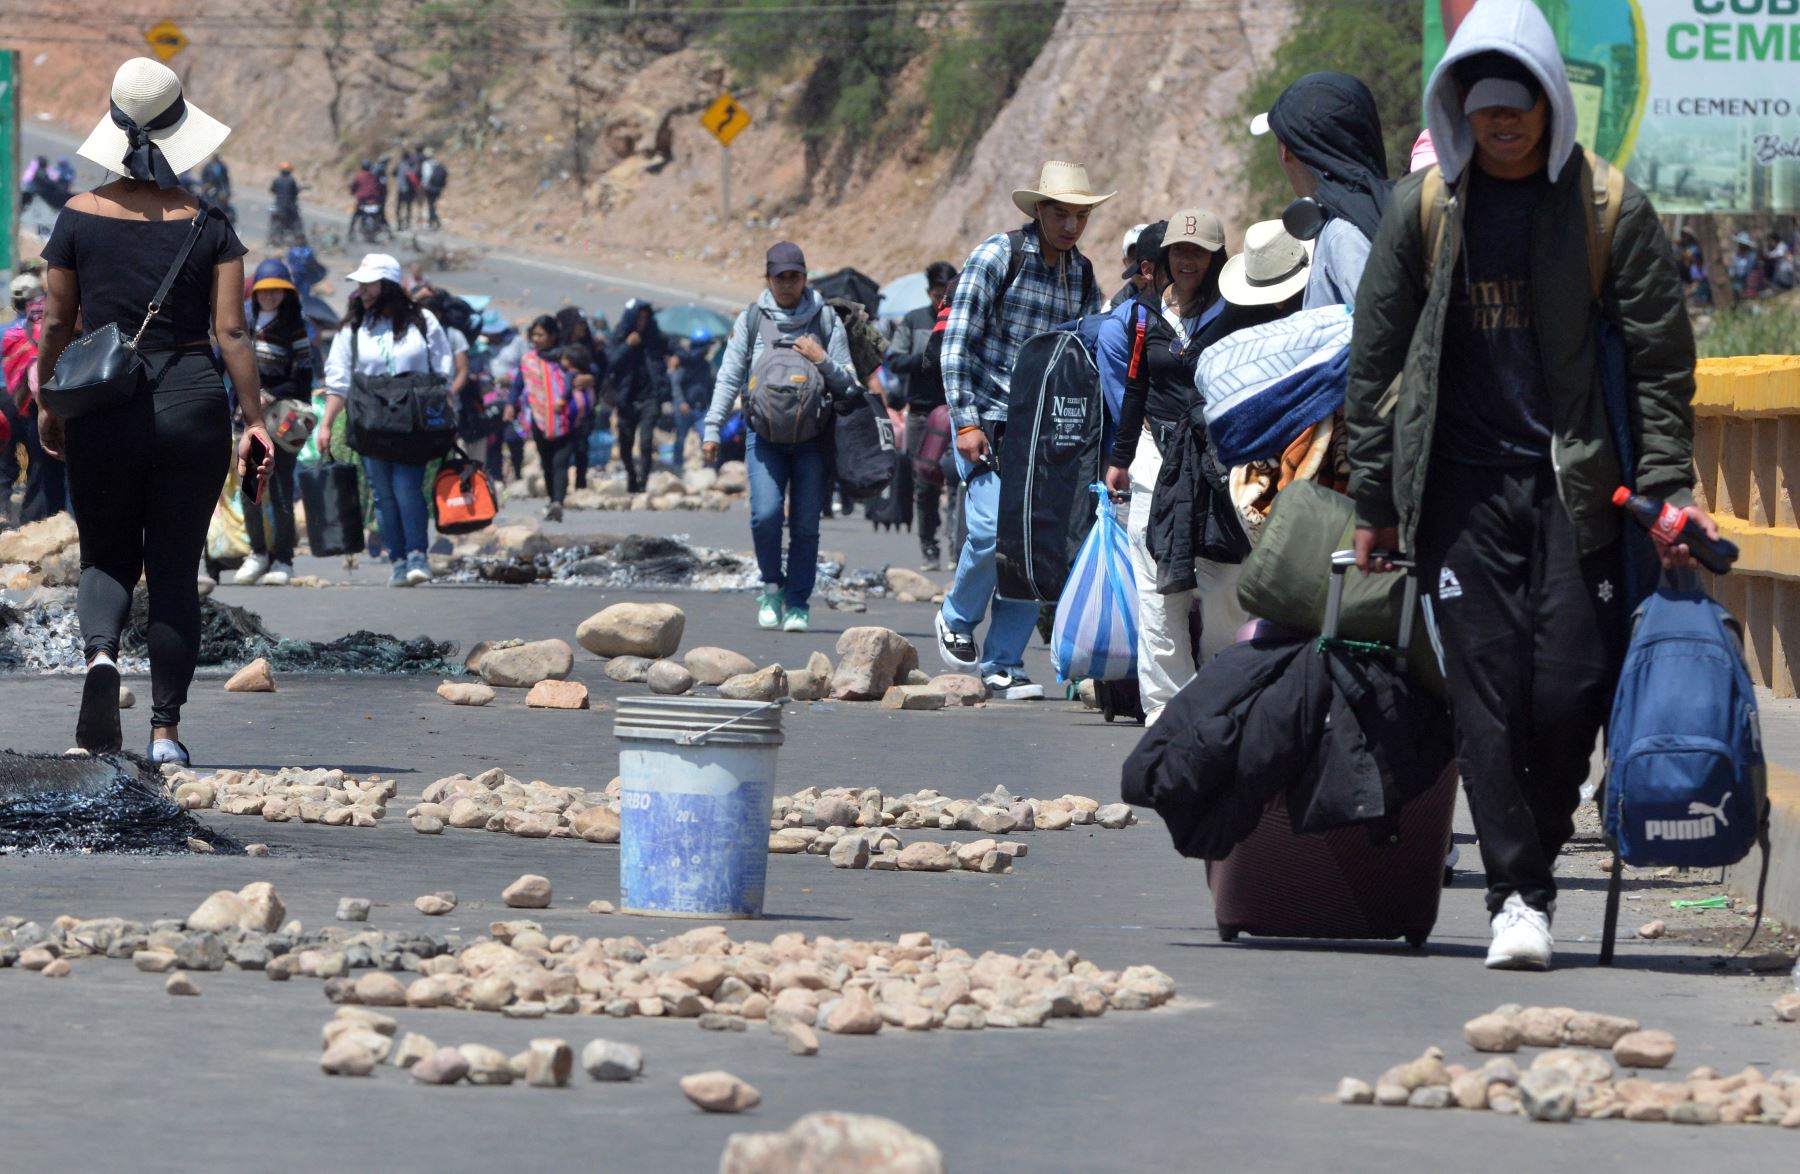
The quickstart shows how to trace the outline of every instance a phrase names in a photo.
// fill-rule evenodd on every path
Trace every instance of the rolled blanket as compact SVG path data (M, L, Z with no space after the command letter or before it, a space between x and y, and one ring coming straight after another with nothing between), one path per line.
M1196 387L1203 398L1207 429L1222 463L1231 466L1277 457L1299 433L1337 410L1344 400L1352 319L1343 306L1328 305L1233 333L1206 350L1196 371Z

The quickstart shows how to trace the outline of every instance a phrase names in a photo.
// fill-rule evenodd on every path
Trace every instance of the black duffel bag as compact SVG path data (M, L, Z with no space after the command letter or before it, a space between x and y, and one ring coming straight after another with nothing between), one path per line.
M365 547L357 468L351 463L328 461L302 467L297 474L303 504L310 551L315 558L362 553Z
M846 497L857 500L879 497L894 478L897 452L892 421L871 395L859 390L833 404L835 416L831 438L835 461L835 474L840 492Z
M356 371L358 330L351 329L352 380L347 405L349 426L347 440L352 450L364 456L405 465L424 465L448 455L456 440L456 411L446 379L435 372L413 372L390 375L366 375Z

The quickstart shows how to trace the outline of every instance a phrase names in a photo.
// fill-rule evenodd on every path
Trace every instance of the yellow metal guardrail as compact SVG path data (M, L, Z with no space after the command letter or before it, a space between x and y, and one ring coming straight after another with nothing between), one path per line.
M1800 659L1800 518L1795 505L1800 493L1800 356L1753 356L1701 360L1697 374L1695 440L1698 499L1717 519L1723 533L1741 547L1741 556L1732 573L1710 583L1715 596L1744 624L1747 655L1753 677L1780 697L1797 696L1793 659Z

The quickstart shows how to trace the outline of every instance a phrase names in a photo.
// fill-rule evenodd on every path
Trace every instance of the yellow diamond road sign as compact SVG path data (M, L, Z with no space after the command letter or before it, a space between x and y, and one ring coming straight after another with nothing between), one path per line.
M151 49L160 60L166 62L182 51L189 44L188 40L178 27L171 20L163 20L146 30L144 36Z
M700 117L701 124L724 146L729 146L735 137L752 123L751 115L729 94L721 94Z

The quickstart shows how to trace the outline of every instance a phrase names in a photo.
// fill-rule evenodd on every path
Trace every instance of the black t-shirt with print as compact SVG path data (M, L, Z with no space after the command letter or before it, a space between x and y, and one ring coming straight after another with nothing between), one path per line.
M1537 335L1532 318L1530 247L1532 216L1550 186L1545 172L1522 180L1498 179L1473 166L1465 194L1464 243L1455 274L1444 328L1434 454L1458 463L1483 466L1533 465L1548 459L1551 449L1551 418Z

